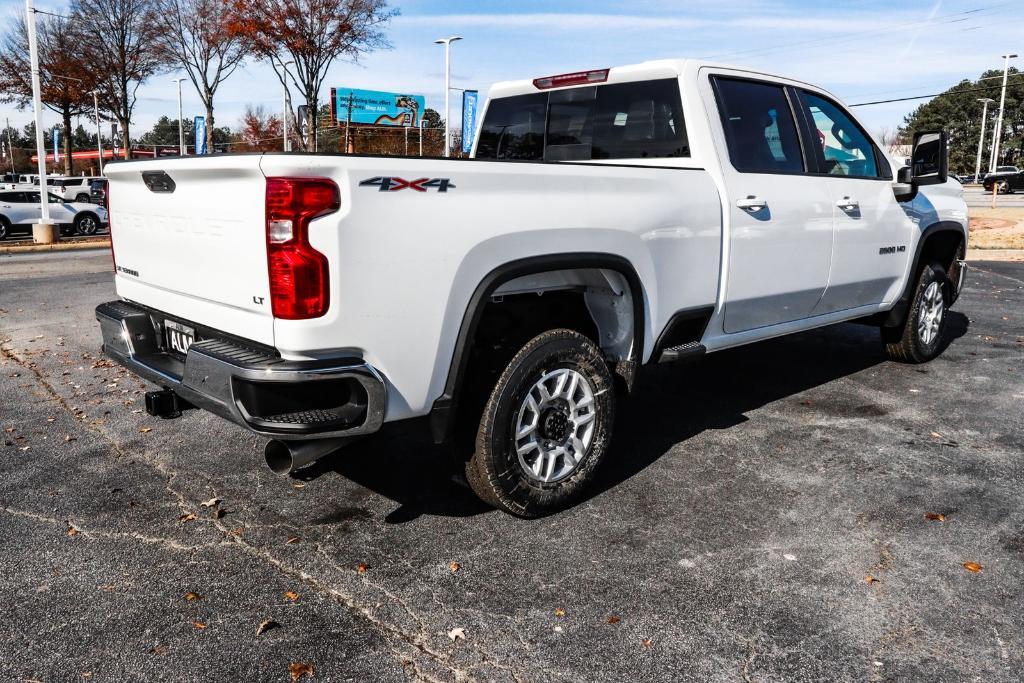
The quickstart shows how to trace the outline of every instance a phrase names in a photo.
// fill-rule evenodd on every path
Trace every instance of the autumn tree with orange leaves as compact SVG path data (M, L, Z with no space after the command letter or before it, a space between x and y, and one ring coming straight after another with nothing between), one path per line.
M283 133L281 118L273 115L268 115L262 106L247 106L241 121L241 128L238 132L239 141L233 151L275 151L279 149Z
M232 24L233 33L242 37L253 55L271 65L285 89L295 86L307 106L306 136L301 140L304 150L313 150L315 145L315 116L318 109L319 95L329 68L338 59L356 62L362 53L389 47L382 29L398 12L389 8L386 0L235 0Z
M80 57L78 40L74 34L71 20L60 16L46 15L37 18L41 99L44 105L60 115L63 123L64 171L66 175L72 175L72 118L92 109L92 98L90 91L96 87L96 74ZM22 15L12 21L12 26L0 44L0 101L14 103L20 108L30 107L32 102L32 89L28 39L25 17Z

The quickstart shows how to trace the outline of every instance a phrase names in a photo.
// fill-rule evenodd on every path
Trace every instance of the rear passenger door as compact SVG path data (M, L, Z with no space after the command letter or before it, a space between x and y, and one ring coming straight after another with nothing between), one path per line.
M897 296L910 254L909 245L914 226L897 202L893 190L891 168L867 133L841 105L824 95L802 89L799 94L813 152L810 162L826 180L832 201L835 226L835 239L828 287L814 313L822 314L886 302Z
M718 72L711 75L710 83L718 111L720 128L711 120L726 185L729 219L724 322L724 332L734 333L810 317L828 283L833 237L832 200L824 177L811 174L805 155L805 142L801 137L795 92L780 83Z

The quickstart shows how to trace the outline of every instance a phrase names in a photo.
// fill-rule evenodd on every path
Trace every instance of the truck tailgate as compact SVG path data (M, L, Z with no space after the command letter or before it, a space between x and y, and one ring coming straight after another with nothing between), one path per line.
M260 155L233 156L162 159L109 164L105 170L109 179L109 206L118 295L180 318L272 346L274 323L270 308L265 229L265 179L259 167Z

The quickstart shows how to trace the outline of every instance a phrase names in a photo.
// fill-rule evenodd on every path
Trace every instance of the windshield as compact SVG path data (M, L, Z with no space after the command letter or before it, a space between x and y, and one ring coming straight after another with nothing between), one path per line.
M1001 166L997 168L997 172L1009 172L1013 173L1018 171L1018 168L1015 166Z

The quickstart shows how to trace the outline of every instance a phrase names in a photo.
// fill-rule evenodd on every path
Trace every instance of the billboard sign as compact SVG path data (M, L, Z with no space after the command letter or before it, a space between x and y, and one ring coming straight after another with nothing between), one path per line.
M348 121L359 124L419 127L420 120L425 108L425 98L421 95L414 95L368 90L341 88L334 88L332 92L332 106L336 120L340 123Z
M462 151L466 153L470 152L475 136L475 129L478 110L478 91L474 90L463 90L463 105L462 110L463 114L462 131Z
M207 147L206 142L207 138L206 131L206 122L204 116L196 116L194 120L195 148L195 153L198 155L203 155L207 154Z

